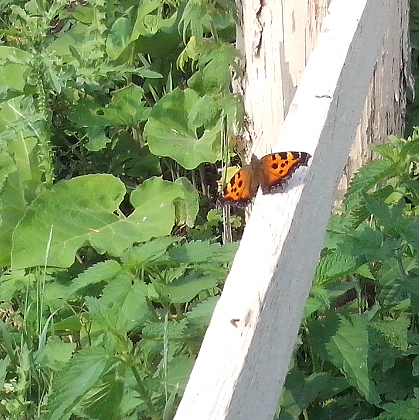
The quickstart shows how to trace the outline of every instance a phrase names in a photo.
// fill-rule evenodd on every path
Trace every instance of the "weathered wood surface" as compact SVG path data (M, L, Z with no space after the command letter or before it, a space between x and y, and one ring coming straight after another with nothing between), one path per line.
M395 10L384 38L382 47L375 67L372 81L361 119L338 190L336 197L338 201L342 199L348 187L353 174L366 162L372 159L373 155L371 145L385 143L391 134L400 137L404 136L404 119L406 108L406 89L413 89L413 82L410 70L410 46L408 41L409 27L409 2L405 0L400 0L392 2Z
M283 383L317 262L336 188L346 162L353 138L362 114L377 58L380 54L387 29L397 20L398 10L394 0L333 0L319 36L281 131L274 150L298 150L310 152L313 156L310 167L298 170L287 186L285 193L268 196L258 195L230 274L206 335L198 358L175 419L254 420L272 419Z
M237 48L241 51L244 58L245 77L235 84L235 89L243 94L246 112L248 119L246 129L242 134L250 145L250 139L254 142L252 150L262 154L266 154L272 151L282 125L301 78L310 55L315 45L330 0L293 0L281 1L237 0L239 15L239 23L237 37Z

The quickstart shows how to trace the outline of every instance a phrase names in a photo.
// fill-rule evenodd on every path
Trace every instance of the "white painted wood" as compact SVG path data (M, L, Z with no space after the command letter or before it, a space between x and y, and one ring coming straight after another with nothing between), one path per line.
M333 0L331 4L315 49L312 54L276 144L277 150L300 150L314 154L310 167L298 170L287 186L285 193L266 196L258 195L221 298L216 308L175 420L256 420L272 419L283 383L317 262L336 187L343 170L357 125L360 119L377 56L394 9L394 0Z

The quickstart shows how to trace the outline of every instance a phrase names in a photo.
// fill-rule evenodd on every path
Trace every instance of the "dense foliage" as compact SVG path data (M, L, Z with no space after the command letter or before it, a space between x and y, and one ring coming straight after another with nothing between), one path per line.
M417 164L419 149L419 132L417 129L408 140L390 138L389 144L374 148L383 158L366 164L353 179L343 204L341 213L333 215L330 221L324 247L306 309L300 336L301 341L286 382L286 388L282 398L282 407L278 419L297 419L302 414L310 420L325 419L356 419L404 420L417 418L419 407L418 369L419 365L419 331L418 327L419 301L419 221L418 217L419 199L419 175Z
M221 215L211 208L217 182L211 164L221 159L221 138L228 138L242 114L240 98L229 91L233 73L239 71L236 65L234 3L230 1L209 2L152 0L107 2L100 0L86 2L26 0L1 3L0 79L7 82L0 87L0 146L1 175L0 206L0 262L2 269L0 280L0 417L7 419L170 419L186 382L236 246L219 245Z
M242 120L241 99L230 91L232 77L241 71L236 65L234 3L229 0L56 1L36 0L5 1L0 4L1 21L0 72L0 149L0 417L7 419L116 419L172 419L237 246L220 244L221 215L213 205L216 187L214 163L222 157L224 146ZM340 212L332 217L301 329L300 338L277 414L277 419L348 419L412 420L419 411L418 253L419 131L406 140L391 138L388 145L375 148L382 158L365 166L353 180ZM412 40L415 48L417 8L412 1ZM410 126L417 125L414 101L411 106Z

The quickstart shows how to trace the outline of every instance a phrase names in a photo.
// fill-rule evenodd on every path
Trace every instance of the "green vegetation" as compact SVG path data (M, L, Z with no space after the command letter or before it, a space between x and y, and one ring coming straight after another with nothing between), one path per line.
M0 97L0 418L15 420L172 419L238 244L221 245L221 214L214 207L217 177L214 163L222 158L223 147L243 119L241 99L230 92L231 77L236 72L234 1L155 0L106 2L102 0L82 2L34 0L2 1L1 6ZM278 414L277 419L412 420L419 416L419 322L419 224L417 214L419 204L418 129L407 140L391 138L388 145L375 147L382 159L367 164L353 180L340 213L332 217ZM413 57L417 57L417 7L412 1ZM410 105L410 128L419 124L415 117L416 101Z
M341 213L332 216L302 325L298 349L287 379L280 412L277 418L282 420L303 418L312 420L329 419L352 419L407 420L416 418L419 411L419 391L417 377L419 373L419 333L418 328L419 300L419 174L417 170L417 158L419 151L419 131L415 130L411 138L405 140L391 137L388 144L374 148L383 158L367 163L353 179L343 204Z
M231 43L235 37L234 1L206 2L157 0L109 2L98 0L83 2L30 0L1 3L0 79L5 81L0 88L0 265L0 419L170 419L181 396L237 245L220 245L221 216L212 203L217 183L210 164L221 159L221 137L231 136L233 126L241 123L241 99L229 91L238 53Z

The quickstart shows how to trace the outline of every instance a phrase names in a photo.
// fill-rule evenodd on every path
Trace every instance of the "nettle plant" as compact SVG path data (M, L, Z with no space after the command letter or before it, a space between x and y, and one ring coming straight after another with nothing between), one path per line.
M24 419L156 419L169 419L182 392L236 247L219 245L220 214L210 206L216 184L211 165L221 158L221 136L228 138L242 119L242 100L230 90L232 75L240 71L236 63L239 54L231 43L235 37L234 1L178 2L158 0L107 2L100 0L81 2L33 0L1 3L0 85L0 264L2 268L0 280L0 417Z
M419 408L419 335L418 331L419 291L419 174L417 161L419 153L419 129L415 129L412 136L406 140L390 137L388 144L373 147L382 159L372 161L362 167L351 183L340 212L332 216L311 294L307 306L295 357L286 382L286 386L277 415L278 419L297 419L302 417L312 419L416 419Z

